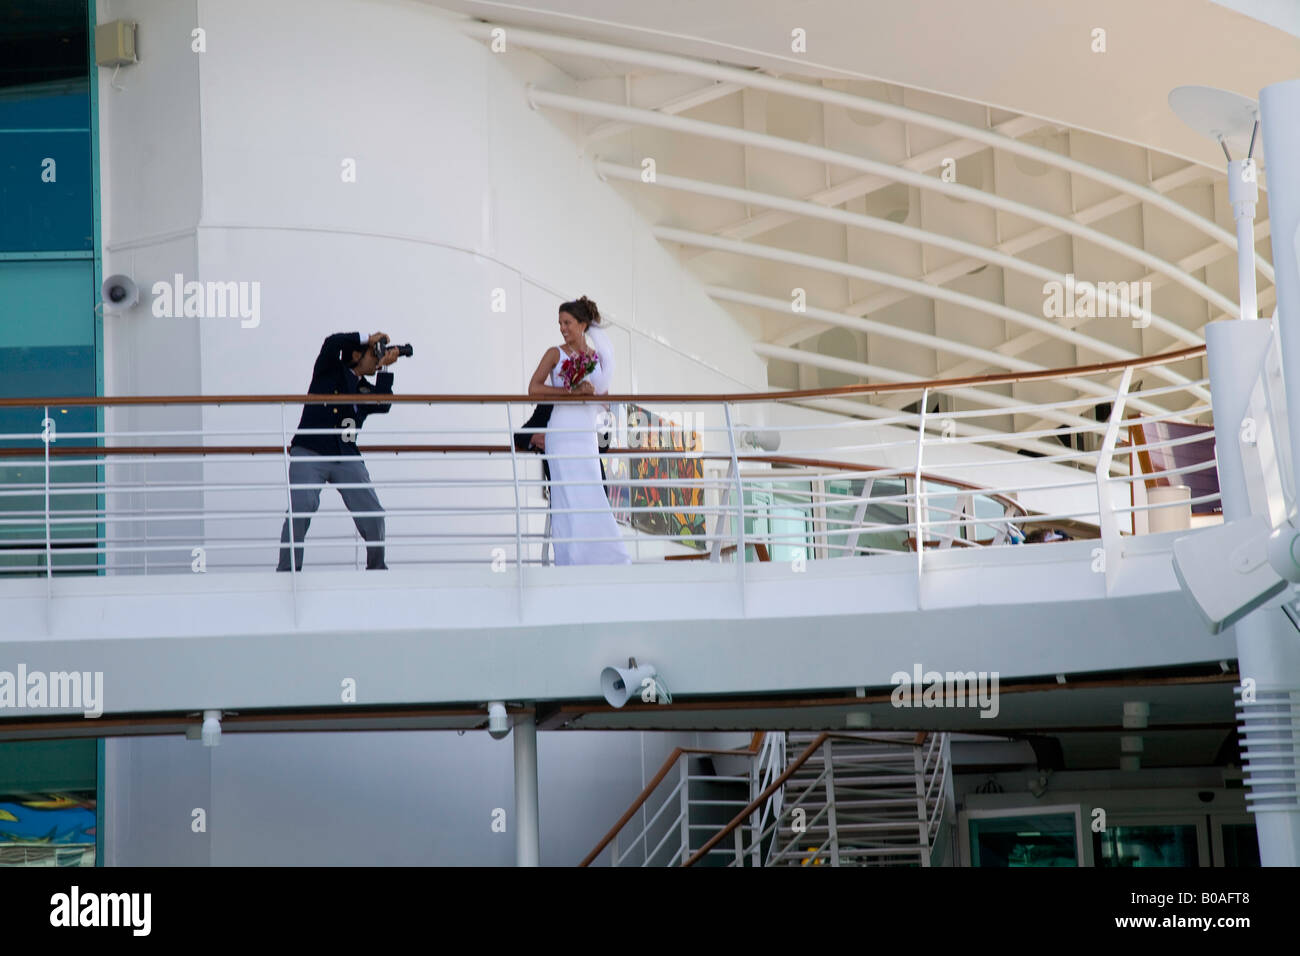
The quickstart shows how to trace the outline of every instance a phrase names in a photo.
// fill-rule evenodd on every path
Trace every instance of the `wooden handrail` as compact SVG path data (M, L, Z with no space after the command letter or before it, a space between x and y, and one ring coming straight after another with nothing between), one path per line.
M659 770L628 809L589 854L579 863L579 867L586 867L591 864L630 820L667 775L682 755L708 755L755 756L759 751L765 732L760 731L753 734L749 747L741 750L725 750L706 748L675 748L664 761Z
M730 402L785 401L818 397L863 395L997 385L1093 375L1182 361L1204 355L1207 347L1200 345L1149 356L1057 369L895 383L857 385L786 391L698 394L653 393L649 394L614 394L595 396L565 395L545 396L545 403L571 402L629 403L652 402L677 402L690 404ZM306 394L276 394L270 395L156 396L117 397L87 396L24 398L0 398L0 407L87 407L174 405L271 404L326 404L339 402L339 395ZM348 404L477 404L492 403L537 404L541 400L536 396L504 394L375 394L365 395L348 395Z
M707 841L702 847L686 860L683 866L692 866L701 859L732 832L793 775L824 743L827 739L872 740L894 743L869 736L830 732L821 732L809 745L801 755L788 765L782 773L721 830ZM922 731L917 733L912 746L920 746L928 736L927 732Z

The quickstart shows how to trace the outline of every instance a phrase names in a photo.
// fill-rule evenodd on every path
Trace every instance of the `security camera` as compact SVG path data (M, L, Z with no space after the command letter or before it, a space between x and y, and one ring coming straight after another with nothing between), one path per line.
M1211 633L1217 633L1284 592L1294 583L1300 582L1300 531L1294 526L1295 513L1274 530L1265 517L1256 515L1175 540L1173 547L1173 567L1180 585L1204 619Z
M494 739L504 739L510 733L510 726L504 702L499 701L489 702L488 709L489 718L488 727L490 736Z
M128 276L119 274L108 276L103 282L101 292L105 311L114 312L124 311L134 306L139 300L139 289L135 282Z

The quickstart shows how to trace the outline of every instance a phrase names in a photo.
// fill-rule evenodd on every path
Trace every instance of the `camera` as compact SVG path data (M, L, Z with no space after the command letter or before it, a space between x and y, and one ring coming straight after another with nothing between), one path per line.
M409 343L395 346L388 345L388 339L383 339L373 344L372 349L377 358L383 358L386 352L390 348L396 348L400 357L411 357L413 354L413 348Z

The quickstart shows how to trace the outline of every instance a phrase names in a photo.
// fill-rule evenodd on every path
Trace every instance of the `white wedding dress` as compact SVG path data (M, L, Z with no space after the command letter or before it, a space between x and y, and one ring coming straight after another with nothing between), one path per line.
M623 543L603 486L598 455L597 422L603 407L597 402L583 403L555 402L545 436L545 451L552 479L550 488L551 530L555 565L626 564L632 561ZM611 343L603 331L593 325L586 332L597 353L597 366L588 376L598 394L608 394L613 368L613 353ZM567 354L561 345L561 358L547 379L552 387L566 387L560 371ZM602 541L574 541L575 538L607 538Z

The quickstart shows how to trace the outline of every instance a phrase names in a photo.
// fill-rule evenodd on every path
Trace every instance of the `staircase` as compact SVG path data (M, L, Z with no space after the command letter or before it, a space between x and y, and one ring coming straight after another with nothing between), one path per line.
M611 865L670 866L685 864L707 866L929 866L945 812L949 787L947 735L904 732L790 733L757 734L749 749L734 751L676 749L625 816L583 862L590 865L609 847ZM726 775L715 771L716 761L732 768ZM735 772L737 763L748 772Z
M795 768L784 784L772 845L763 862L768 866L928 866L946 801L947 735L903 733L842 734L829 735ZM792 766L821 735L809 733L789 733L786 748Z

